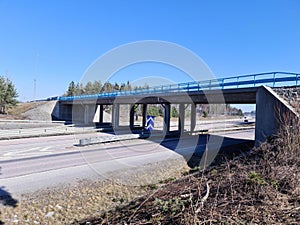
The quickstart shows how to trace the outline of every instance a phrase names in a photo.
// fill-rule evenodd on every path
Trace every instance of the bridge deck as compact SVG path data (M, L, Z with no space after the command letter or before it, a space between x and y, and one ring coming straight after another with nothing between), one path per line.
M256 93L259 87L254 87L250 88L226 89L199 91L187 92L171 92L151 94L142 94L144 93L134 95L110 97L101 98L93 99L76 99L73 101L69 101L59 100L63 104L111 104L115 103L126 104L132 104L136 103L143 104L153 104L170 103L175 104L186 103L209 104L207 103L214 104L220 103L233 104L255 104L256 100Z
M300 74L296 73L280 72L271 72L269 73L264 73L231 77L227 78L210 80L158 86L145 89L131 91L116 91L108 93L101 93L92 95L70 96L56 97L55 101L58 100L65 104L69 102L73 103L87 102L103 104L112 104L116 99L122 103L134 103L138 102L147 103L158 103L169 102L180 103L192 101L196 103L256 103L255 95L258 86L266 85L273 87L280 85L298 85L300 78ZM222 99L222 94L224 95L224 99Z

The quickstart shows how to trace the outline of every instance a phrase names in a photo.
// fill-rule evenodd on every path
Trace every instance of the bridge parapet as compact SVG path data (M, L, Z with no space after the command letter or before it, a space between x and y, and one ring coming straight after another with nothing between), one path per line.
M246 75L224 78L209 80L183 83L167 85L156 86L138 90L122 91L115 91L108 93L102 93L89 95L71 96L64 96L58 97L58 100L63 101L90 100L102 98L117 98L115 97L149 94L155 95L163 93L172 93L185 92L189 93L191 92L211 90L218 89L235 89L242 88L257 87L263 85L267 85L273 87L284 84L293 85L297 86L300 80L300 74L296 73L284 72L269 72L267 73L263 73Z

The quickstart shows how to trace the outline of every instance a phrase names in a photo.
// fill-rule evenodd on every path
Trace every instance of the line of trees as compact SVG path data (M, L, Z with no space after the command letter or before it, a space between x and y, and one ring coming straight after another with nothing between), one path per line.
M146 88L150 88L149 87L146 83L144 86L132 86L128 80L127 83L123 83L119 84L117 82L113 84L109 82L102 83L101 81L88 82L84 85L81 83L74 84L76 83L73 80L69 85L69 86L65 94L65 96L71 96L82 95L95 94L112 92L117 91L124 91L137 90Z
M228 104L224 105L225 104L198 104L197 107L197 113L205 118L206 117L210 116L226 114L227 115L239 116L243 116L243 112L242 110L232 106ZM148 115L157 116L163 116L164 111L163 106L159 104L155 105L150 104L148 107L147 112ZM176 108L176 106L172 105L170 115L171 113L171 117L178 117L179 115L179 111L178 104Z
M221 115L225 113L227 115L239 116L243 116L243 112L242 110L232 106L229 104L200 104L202 105L198 105L198 107L197 112L201 114L204 117L216 115Z
M8 109L16 105L17 104L17 100L18 94L16 89L14 85L11 80L5 77L1 76L0 77L0 113L6 113Z

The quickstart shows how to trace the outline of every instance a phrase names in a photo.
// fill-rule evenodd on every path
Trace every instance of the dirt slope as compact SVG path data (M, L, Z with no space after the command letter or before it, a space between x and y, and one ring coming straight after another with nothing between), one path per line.
M8 111L8 115L0 115L0 119L16 119L23 120L25 119L34 120L51 121L51 114L54 107L56 103L56 101L50 101L48 102L34 102L18 103L18 105Z

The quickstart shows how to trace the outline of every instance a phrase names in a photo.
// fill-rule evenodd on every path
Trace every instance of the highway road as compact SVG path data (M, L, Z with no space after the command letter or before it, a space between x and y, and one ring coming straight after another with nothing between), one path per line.
M158 139L150 140L139 139L101 144L84 147L79 147L75 146L80 138L103 135L110 135L103 133L93 133L95 134L69 135L34 138L8 140L4 140L0 141L0 164L1 168L0 183L9 193L19 194L44 188L56 186L60 184L69 183L82 179L107 179L110 172L121 170L134 169L142 165L169 159L181 159L183 154L187 160L195 151L202 152L205 148L206 136L204 136L198 140L197 135L179 140L171 139L162 142ZM253 140L254 136L254 129L249 130L228 132L226 136L231 137ZM233 140L226 140L226 144L230 144ZM219 137L214 142L222 141Z
M46 155L42 152L39 152L34 155L34 148L38 148L42 149L48 147L49 138L54 141L55 137L47 138L48 143L43 141L32 143L30 139L27 139L28 151L22 150L19 152L14 150L14 154L9 155L9 160L3 156L0 162L1 168L0 183L5 189L11 193L16 193L29 192L43 188L55 186L64 183L71 183L80 179L106 179L109 172L120 170L133 169L142 165L172 158L178 160L181 156L161 145L152 141L139 139L131 141L110 143L86 147L78 147L62 148L56 147L57 151L53 148L48 151ZM31 157L22 157L27 154ZM66 147L66 142L62 141ZM20 159L20 153L22 156Z

